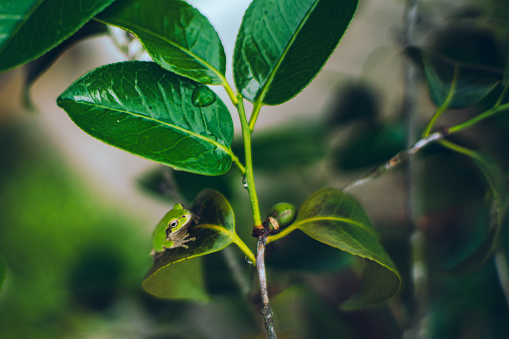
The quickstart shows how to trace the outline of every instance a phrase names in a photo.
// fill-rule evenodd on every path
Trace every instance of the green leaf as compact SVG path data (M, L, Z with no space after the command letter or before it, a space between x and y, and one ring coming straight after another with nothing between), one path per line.
M266 261L266 265L271 268L280 271L301 271L315 273L323 273L341 269L349 266L352 264L354 257L346 253L329 246L324 246L320 243L310 238L301 232L293 232L286 237L284 242L277 242L267 248ZM306 251L301 250L305 247Z
M356 256L367 259L361 283L356 294L340 306L344 309L354 309L376 305L387 300L397 293L401 284L401 278L394 264L379 242L372 226L367 216L357 201L343 192L330 188L324 188L314 193L304 202L299 211L296 221L286 229L277 235L268 238L268 242L275 240L298 228L313 239Z
M53 49L39 58L27 64L25 68L26 70L26 81L23 90L24 97L23 98L23 103L27 109L34 110L35 107L30 98L30 88L35 81L61 56L61 54L74 44L84 39L108 32L104 24L94 21L90 21L78 30L75 34Z
M224 103L214 94L212 102L208 106L192 104L193 93L205 91L212 93L207 87L162 69L156 63L134 61L107 65L96 69L76 81L57 100L58 105L64 109L78 126L92 136L109 144L138 155L170 166L176 169L204 175L218 175L226 173L231 166L232 158L230 147L233 136L233 125L231 117Z
M15 1L0 1L0 71L10 69L35 59L50 50L75 33L78 29L111 4L115 0L89 0L84 2L80 1L52 0L19 0Z
M501 79L501 72L498 70L471 64L464 64L440 55L425 50L421 50L421 54L427 81L428 90L431 100L435 106L440 107L448 100L448 108L456 109L468 107L478 102L491 92L498 84Z
M186 260L173 264L170 269L163 269L143 282L143 289L148 293L159 298L168 299L181 299L192 300L202 302L210 301L210 297L206 287L204 270L203 269L203 261L201 257L194 260Z
M454 274L462 274L471 272L482 266L491 256L497 248L503 222L509 205L509 201L507 193L507 187L502 173L498 167L489 157L482 153L477 152L473 152L469 155L481 172L486 180L492 195L492 206L491 225L487 235L480 245L468 256L463 260L447 271Z
M246 99L260 104L277 105L289 100L303 90L321 69L335 48L348 26L355 12L359 0L302 0L296 1L254 0L245 13L236 42L234 53L234 77L237 88Z
M131 32L137 36L153 60L164 68L185 77L192 79L201 83L219 85L225 82L224 76L226 65L224 49L216 32L208 20L197 10L185 2L178 0L117 0L112 6L98 16L97 19L107 24L117 26Z
M204 190L195 200L190 212L199 217L197 224L192 226L188 229L191 238L193 237L197 239L187 243L188 248L179 247L166 250L163 254L155 259L152 267L149 271L145 280L142 285L145 290L150 293L161 297L181 293L176 291L164 291L164 283L169 275L173 279L184 279L174 274L165 272L173 270L173 264L180 262L184 260L198 257L219 251L225 248L235 241L237 237L234 226L235 221L233 211L229 203L221 194L216 191L210 190ZM182 288L186 288L185 284L182 284ZM172 279L168 279L168 285Z

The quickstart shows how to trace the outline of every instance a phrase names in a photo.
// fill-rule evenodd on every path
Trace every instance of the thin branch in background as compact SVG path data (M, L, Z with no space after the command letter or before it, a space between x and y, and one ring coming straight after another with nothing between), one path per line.
M273 322L273 316L269 301L267 286L266 272L265 267L264 256L267 239L267 234L264 232L258 237L257 250L256 267L258 271L260 286L262 302L261 312L264 318L265 322L265 326L270 339L276 339L276 335Z
M239 259L232 247L227 247L220 253L222 253L226 263L232 274L234 280L240 291L243 296L247 299L249 298L251 287L250 289L250 284L249 280L246 276L246 273L243 268L239 261Z
M419 140L412 146L408 149L400 152L383 164L375 168L361 177L343 186L342 189L344 191L348 191L354 188L375 180L381 175L391 169L408 160L412 156L429 144L438 140L442 139L447 135L447 131L439 131L434 133L433 133L426 137Z
M509 277L508 262L507 257L505 253L502 249L498 249L494 254L494 259L497 273L499 282L503 291L505 297L506 303L509 308Z

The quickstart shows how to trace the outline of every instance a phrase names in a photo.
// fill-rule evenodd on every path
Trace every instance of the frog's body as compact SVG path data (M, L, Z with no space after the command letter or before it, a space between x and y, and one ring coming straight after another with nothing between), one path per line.
M187 242L197 240L194 238L188 238L189 236L188 229L191 224L196 221L195 218L190 211L184 209L182 205L177 203L172 210L171 210L163 217L154 230L152 238L152 244L153 248L151 254L154 257L161 255L165 250L179 247L188 248Z

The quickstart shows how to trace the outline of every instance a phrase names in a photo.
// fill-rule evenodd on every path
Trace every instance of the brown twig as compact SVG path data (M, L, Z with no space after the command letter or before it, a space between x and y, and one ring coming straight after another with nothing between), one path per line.
M412 146L408 149L402 151L398 153L386 162L379 166L357 179L350 182L342 187L342 191L348 191L356 187L375 180L381 175L387 171L395 167L403 162L408 160L410 157L429 144L444 138L448 133L445 129L431 134L428 136L419 140Z
M264 257L267 238L267 233L263 232L258 238L257 247L256 268L257 266L258 275L260 283L260 288L262 301L261 312L264 318L265 322L265 327L267 331L268 335L270 339L276 339L276 335L273 322L273 316L269 301Z

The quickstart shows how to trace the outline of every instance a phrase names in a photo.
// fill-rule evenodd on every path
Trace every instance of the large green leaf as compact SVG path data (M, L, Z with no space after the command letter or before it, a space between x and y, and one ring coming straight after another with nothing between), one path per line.
M204 175L218 175L226 173L231 166L232 158L230 147L233 136L233 125L231 117L224 103L207 87L162 69L156 63L134 61L108 65L95 69L72 84L57 100L58 105L64 109L78 126L91 135L107 143L138 155L170 166L176 169Z
M164 291L166 279L168 286L172 283L168 276L169 275L174 279L186 279L181 277L177 277L167 272L173 270L173 264L180 262L184 260L198 257L219 251L227 247L233 242L237 242L238 238L235 232L235 220L232 208L228 202L221 194L216 191L210 190L205 190L196 197L190 212L199 217L197 224L192 226L187 230L191 237L197 239L187 243L188 248L179 247L166 250L163 254L155 259L154 263L142 285L145 290L152 294L160 296L166 296L173 295L177 291ZM184 284L182 288L186 288Z
M501 71L496 69L491 69L484 66L480 66L472 64L464 64L435 53L421 49L421 54L427 82L428 90L431 100L436 107L442 106L448 100L448 107L455 109L468 107L478 102L491 92L498 84L502 77Z
M451 273L459 274L471 272L482 266L491 256L497 248L502 226L509 206L509 201L507 191L507 186L503 174L495 163L485 154L477 152L472 152L470 156L483 175L490 189L492 197L492 205L491 226L485 238L471 254L448 270Z
M164 68L183 76L187 77L204 84L221 84L225 81L224 77L226 65L224 49L216 32L208 20L197 10L182 0L118 0L114 4L96 18L105 23L128 30L138 37L153 60Z
M181 261L172 265L170 269L162 269L152 276L144 281L142 285L143 289L148 293L159 298L170 299L183 299L204 302L209 301L210 297L206 285L202 258L195 258L197 259Z
M15 67L39 57L72 35L87 22L111 4L115 0L97 0L77 1L55 0L9 0L0 2L0 71L6 70Z
M397 293L401 284L401 278L394 264L377 239L375 232L367 216L357 201L342 191L330 188L323 188L313 194L304 202L299 211L295 222L279 234L268 238L268 243L295 230L299 229L313 239L356 256L367 259L361 283L357 293L340 306L345 309L353 309L371 306L385 301Z
M269 0L254 0L245 13L236 42L234 54L234 74L235 84L244 97L253 102L269 105L277 105L289 100L299 93L315 77L331 54L344 33L356 10L358 0L295 0L291 1Z

